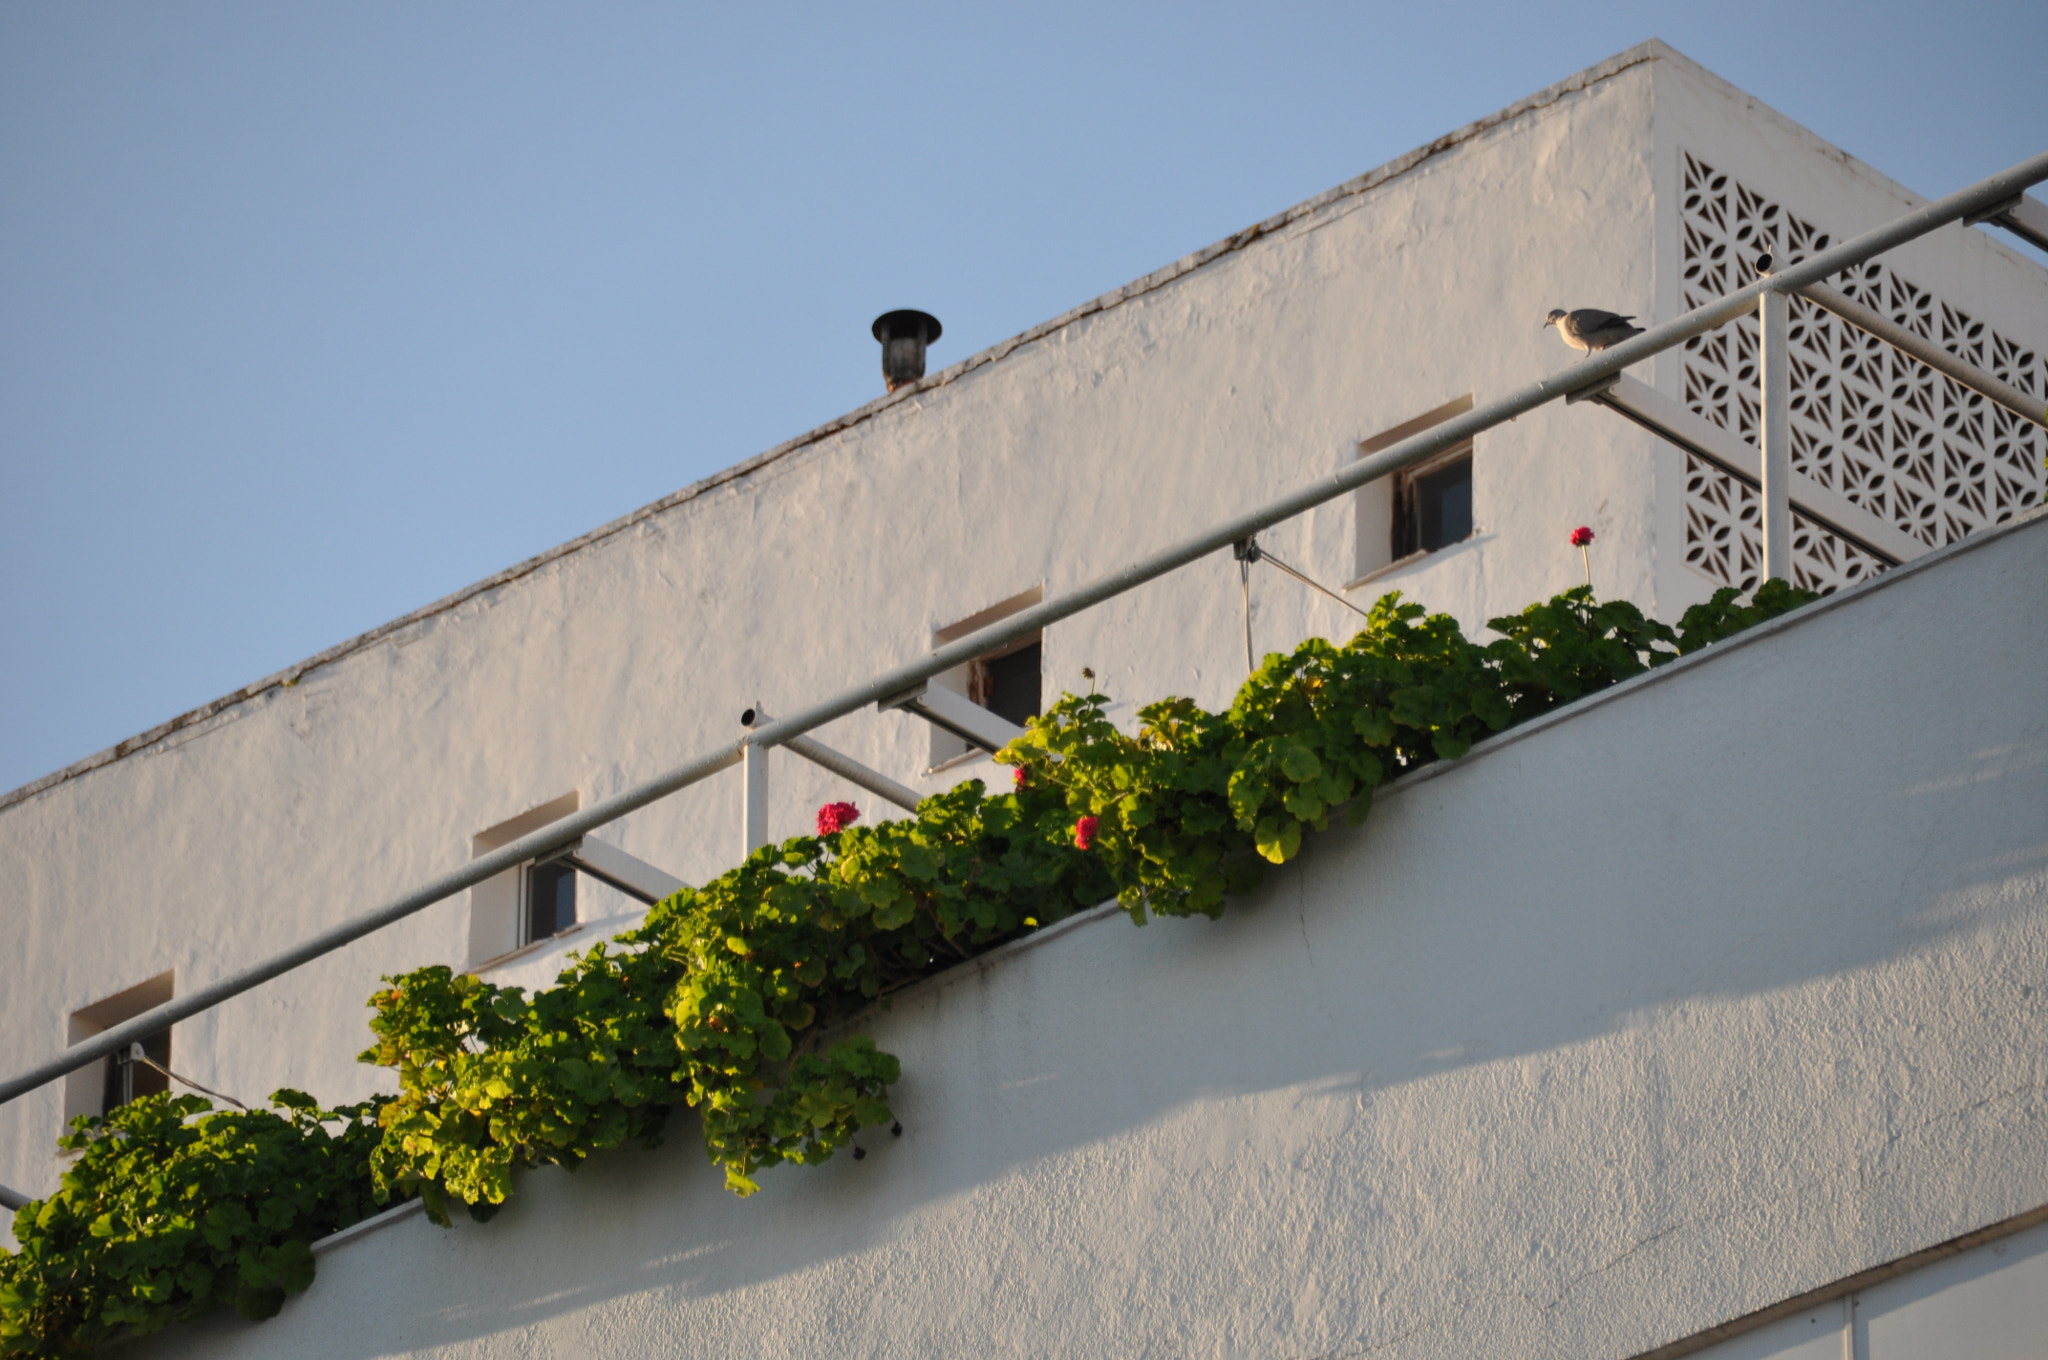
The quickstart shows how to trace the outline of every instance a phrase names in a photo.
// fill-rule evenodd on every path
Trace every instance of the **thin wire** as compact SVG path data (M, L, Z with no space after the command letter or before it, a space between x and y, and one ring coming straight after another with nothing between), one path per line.
M1370 618L1369 612L1361 608L1285 563L1272 554L1270 550L1262 546L1259 551L1260 559L1268 562L1288 575L1318 591L1362 617Z
M250 1108L234 1098L200 1085L171 1071L148 1057L141 1049L140 1043L131 1048L128 1060L140 1062L162 1074L167 1078L204 1094L226 1102L245 1112Z

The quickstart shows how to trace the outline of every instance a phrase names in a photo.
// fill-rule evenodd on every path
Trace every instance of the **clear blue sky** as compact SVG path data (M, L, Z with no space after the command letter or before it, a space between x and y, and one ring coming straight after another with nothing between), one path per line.
M888 307L922 306L945 321L935 368L989 345L1654 35L1918 191L1937 196L2048 146L2048 3L1266 5L890 5L70 3L11 1L0 13L0 791L17 786L431 600L864 403L879 391L870 319Z

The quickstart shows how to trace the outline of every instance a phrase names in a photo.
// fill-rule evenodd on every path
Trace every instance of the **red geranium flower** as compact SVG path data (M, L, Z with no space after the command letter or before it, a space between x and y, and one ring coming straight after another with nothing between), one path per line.
M1590 527L1580 526L1572 531L1569 542L1573 546L1584 547L1594 541L1595 536Z
M823 836L834 834L857 821L860 815L858 808L853 803L843 802L827 803L818 809L816 822L818 835Z
M1021 789L1027 784L1027 770L1020 766L1013 769L1013 788Z
M1074 843L1077 848L1084 851L1090 849L1097 832L1099 821L1097 817L1090 815L1079 818L1075 824L1073 832Z

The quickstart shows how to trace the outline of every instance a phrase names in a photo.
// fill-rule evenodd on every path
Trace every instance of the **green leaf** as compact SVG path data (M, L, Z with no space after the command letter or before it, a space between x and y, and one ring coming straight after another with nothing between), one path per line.
M1290 814L1304 822L1313 822L1323 815L1326 806L1318 788L1303 786L1290 790L1283 798L1283 805Z
M873 924L880 930L897 930L908 924L915 915L915 901L906 893L899 892L887 905L877 907L872 916Z
M1468 753L1473 744L1472 739L1446 731L1438 731L1432 738L1433 749L1439 757L1448 760L1458 759Z
M1290 742L1283 748L1280 761L1282 772L1291 780L1301 783L1318 777L1322 771L1322 763L1313 750L1300 742Z
M1359 710L1353 717L1351 725L1365 743L1372 746L1387 746L1393 744L1395 737L1395 725L1390 711L1377 707Z
M1298 852L1302 833L1301 824L1290 819L1268 817L1259 822L1254 833L1256 847L1260 855L1272 863L1281 864Z

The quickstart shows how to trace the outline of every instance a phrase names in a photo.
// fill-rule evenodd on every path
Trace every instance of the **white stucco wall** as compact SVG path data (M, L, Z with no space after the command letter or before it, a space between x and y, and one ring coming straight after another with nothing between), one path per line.
M1572 356L1536 324L1551 306L1603 305L1659 321L1673 315L1674 148L1707 149L1841 231L1897 212L1904 192L1655 44L1629 53L895 396L325 657L201 716L0 801L0 852L24 889L6 908L26 964L0 993L0 1029L10 1070L60 1046L72 1011L170 969L182 993L383 901L468 857L476 833L569 791L594 801L735 737L738 712L758 700L783 713L923 651L938 628L1035 585L1056 593L1351 460L1358 442L1469 391L1481 399L1560 368ZM1537 411L1477 442L1474 538L1359 590L1400 589L1475 626L1580 579L1565 532L1592 523L1598 586L1670 618L1711 586L1676 560L1671 453L1614 416L1583 405ZM250 1099L289 1084L341 1101L387 1083L351 1058L367 1041L362 1003L380 973L466 959L470 905L458 898L176 1028L174 1065L199 1081ZM1242 677L1236 567L1221 556L1054 628L1046 640L1047 694L1081 686L1084 665L1118 698L1141 702L1175 691L1220 704ZM635 813L602 838L693 882L726 868L739 841L737 790L730 776ZM1960 229L1914 269L2027 331L2048 309L2024 310L2040 270ZM39 1195L55 1185L62 1090L55 1086L0 1109L0 1182ZM927 730L913 718L861 714L819 734L857 758L926 791L975 770L926 776ZM1352 615L1270 572L1255 581L1255 630L1262 650L1348 629ZM1357 528L1347 500L1267 535L1277 553L1331 584L1350 578ZM847 788L794 759L777 760L774 812L785 834ZM1266 1136L1311 1147L1332 1114L1297 1092ZM963 1204L1009 1185L972 1160L940 1179ZM1114 1144L1121 1115L1074 1142L1112 1159L1149 1155L1150 1141ZM696 1206L702 1168L680 1153L654 1165ZM495 979L537 984L550 977L560 949L494 972ZM1522 1082L1518 1069L1443 1059L1459 1080ZM1078 1103L1154 1111L1142 1093L1093 1091ZM585 915L625 913L630 903L585 884ZM731 1231L752 1233L792 1211L750 1205ZM1675 367L1660 358L1645 374L1676 396Z
M1492 393L1541 375L1571 356L1536 324L1555 299L1582 297L1598 277L1647 298L1652 282L1652 63L1636 53L1220 248L1138 283L986 361L969 362L453 604L434 610L131 752L0 804L0 854L20 865L17 940L34 967L0 997L9 1062L26 1062L62 1044L71 1011L172 968L183 992L359 912L467 858L476 833L571 790L597 800L738 736L737 715L756 700L784 712L922 652L938 628L1035 585L1056 593L1350 460L1360 440L1469 391ZM1615 519L1600 560L1606 589L1649 595L1647 438L1615 419L1563 441L1576 413L1535 415L1479 441L1476 537L1364 593L1398 586L1473 623L1572 583L1578 567L1562 536L1596 504ZM382 972L465 958L468 903L457 899L176 1029L175 1065L200 1082L251 1099L290 1083L338 1100L369 1091L383 1076L351 1061L365 1041L362 1004ZM1236 567L1222 555L1050 631L1046 689L1083 688L1083 665L1115 696L1142 702L1176 691L1221 704L1243 676ZM736 785L730 776L635 814L604 837L690 882L728 866L739 838ZM54 1183L61 1104L55 1087L0 1109L0 1181L35 1194ZM927 790L928 732L915 718L862 714L820 736L895 778ZM1348 628L1353 615L1269 571L1254 588L1261 650ZM1349 502L1324 508L1268 537L1285 559L1335 584L1349 578L1355 533ZM795 760L779 761L774 808L786 834L846 788ZM545 978L544 959L507 976Z
M320 1281L272 1324L208 1323L137 1350L163 1356L1167 1355L1630 1356L2048 1202L2048 691L2034 681L2048 665L2048 517L2039 516L1769 631L1593 700L1386 792L1367 827L1331 831L1219 924L1091 918L947 975L872 1017L871 1032L904 1060L900 1141L876 1130L866 1161L772 1171L754 1200L731 1199L680 1121L671 1147L529 1176L498 1220L441 1231L414 1215L322 1253Z

